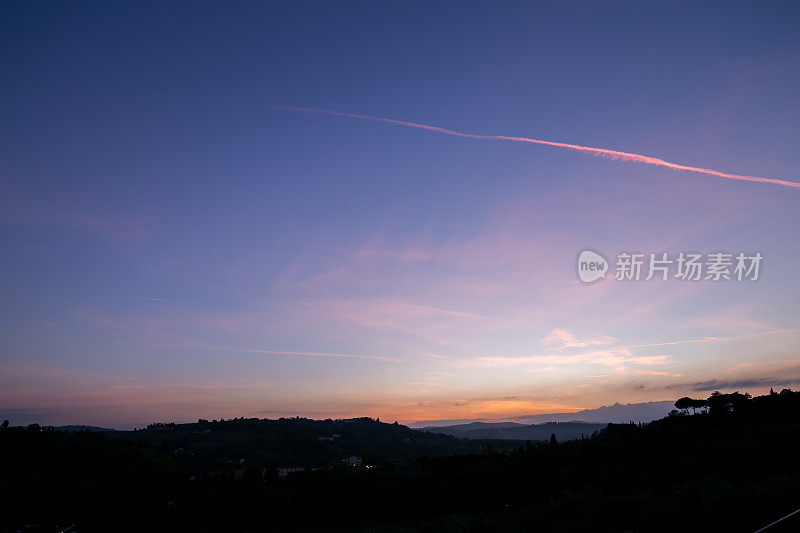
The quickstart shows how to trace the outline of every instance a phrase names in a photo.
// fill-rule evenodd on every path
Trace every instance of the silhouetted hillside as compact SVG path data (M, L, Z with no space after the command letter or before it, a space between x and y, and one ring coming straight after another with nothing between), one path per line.
M336 420L314 420L302 418L283 418L276 420L239 418L230 420L212 421L201 420L196 423L182 424L153 424L142 430L113 432L108 438L160 450L173 455L176 461L199 475L224 468L227 461L255 461L262 465L276 468L294 466L325 468L339 463L351 456L360 457L365 464L375 465L390 462L412 461L423 455L435 456L459 453L476 453L484 447L493 445L513 449L521 443L487 442L466 442L450 436L417 431L396 423L390 424L367 418Z
M316 421L307 419L204 421L193 424L160 424L134 432L59 432L38 427L0 429L0 499L4 504L2 531L60 531L71 526L70 532L114 531L251 531L339 529L369 531L754 531L800 507L800 394L788 390L751 399L747 394L714 394L706 400L681 398L669 416L648 424L611 424L593 436L565 442L473 441L365 419ZM796 531L799 522L790 520L774 531Z

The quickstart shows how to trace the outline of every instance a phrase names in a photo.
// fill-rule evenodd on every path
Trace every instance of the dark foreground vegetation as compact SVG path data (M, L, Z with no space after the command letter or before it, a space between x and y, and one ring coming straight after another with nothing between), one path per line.
M645 425L610 425L597 435L568 442L533 442L461 440L367 419L315 421L305 419L201 421L195 424L157 425L136 432L60 432L37 427L0 429L0 528L4 531L215 531L322 530L407 531L754 531L800 507L800 393L787 390L755 398L740 394L715 394L706 401L679 399L671 416ZM800 527L795 521L769 531L798 531Z

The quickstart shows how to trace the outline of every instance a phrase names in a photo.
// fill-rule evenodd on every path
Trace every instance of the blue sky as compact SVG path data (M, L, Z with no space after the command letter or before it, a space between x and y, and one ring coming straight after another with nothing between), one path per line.
M153 3L128 4L7 3L0 8L0 245L4 251L0 265L0 410L15 423L94 423L121 427L161 420L254 416L372 416L402 420L513 416L711 393L700 389L707 380L755 392L800 381L797 269L800 190L779 185L736 181L543 146L468 139L362 120L277 110L272 105L309 107L409 121L479 134L529 137L629 152L736 174L797 181L800 173L800 37L793 3L570 4L511 3ZM617 252L761 252L765 259L757 282L577 282L574 262L587 247L612 259Z

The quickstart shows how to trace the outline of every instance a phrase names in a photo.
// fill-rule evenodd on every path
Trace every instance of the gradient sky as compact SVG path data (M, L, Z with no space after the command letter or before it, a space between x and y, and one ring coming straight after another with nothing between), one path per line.
M0 414L15 424L91 424L120 427L203 418L303 416L320 417L376 416L389 421L511 417L684 396L705 397L715 389L750 391L800 384L800 190L596 157L552 147L464 138L351 118L284 111L270 106L310 107L415 122L471 133L534 138L618 150L738 174L800 182L800 5L793 3L585 4L424 2L54 3L4 2L0 11ZM582 285L576 277L576 256L587 247L613 260L617 252L760 252L765 258L757 282L614 281Z

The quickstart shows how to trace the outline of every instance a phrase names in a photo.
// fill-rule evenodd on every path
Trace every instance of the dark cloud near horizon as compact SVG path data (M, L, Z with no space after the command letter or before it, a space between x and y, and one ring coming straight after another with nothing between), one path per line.
M736 380L721 380L713 379L705 381L686 384L669 385L668 389L676 389L689 388L690 390L699 392L732 389L744 389L752 387L776 387L800 383L800 377L780 378L768 377L762 378L748 378Z

